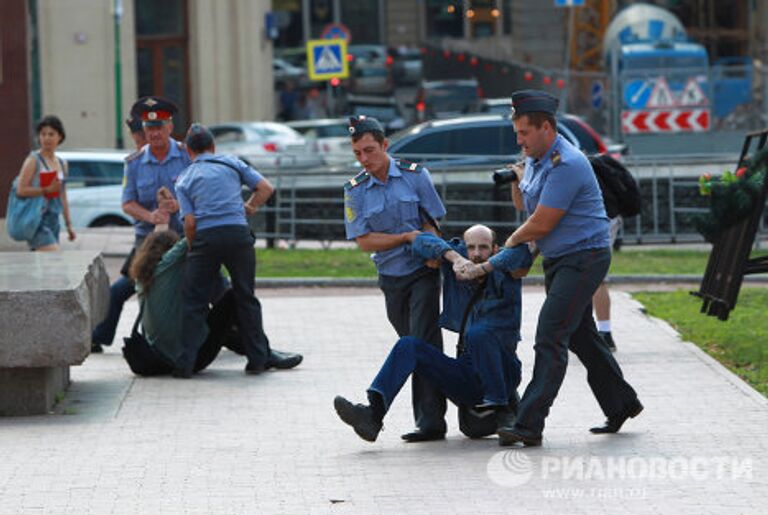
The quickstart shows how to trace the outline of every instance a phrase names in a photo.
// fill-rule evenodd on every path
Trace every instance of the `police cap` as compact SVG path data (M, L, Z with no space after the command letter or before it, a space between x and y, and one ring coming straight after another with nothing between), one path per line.
M143 127L141 119L138 117L132 117L125 120L125 122L132 134L133 133L138 133L143 131Z
M173 115L178 112L178 107L170 100L157 96L148 96L140 99L134 104L131 110L131 115L138 114L144 126L158 126L172 120Z
M514 92L511 96L512 106L512 116L535 112L541 112L553 115L556 113L558 105L558 99L552 95L544 91L527 89Z
M384 129L380 122L376 118L360 115L358 116L353 116L349 117L349 127L348 129L351 136L357 136L366 133L379 133L384 134Z

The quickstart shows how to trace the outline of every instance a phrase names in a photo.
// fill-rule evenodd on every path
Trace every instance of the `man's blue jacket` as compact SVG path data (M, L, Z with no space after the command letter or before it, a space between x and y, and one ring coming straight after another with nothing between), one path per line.
M474 303L467 320L465 331L474 324L482 323L497 333L505 340L516 342L520 340L521 313L521 280L512 278L508 272L522 268L529 268L532 263L532 257L526 245L519 245L513 248L505 248L488 259L495 269L487 277L483 293ZM443 309L440 316L440 327L456 332L460 332L463 315L479 283L478 281L458 281L450 262L444 259L441 268L443 279ZM455 238L448 242L430 233L421 233L411 245L414 255L426 259L438 259L448 250L454 250L466 258L468 256L465 244L462 240Z

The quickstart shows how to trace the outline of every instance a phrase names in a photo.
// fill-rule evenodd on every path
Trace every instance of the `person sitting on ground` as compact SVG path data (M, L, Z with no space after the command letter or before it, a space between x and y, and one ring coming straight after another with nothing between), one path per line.
M130 268L130 276L136 283L140 301L140 314L137 320L144 338L127 338L123 353L132 370L139 375L159 375L171 373L178 358L183 352L181 333L182 319L182 291L181 287L188 248L186 241L171 230L151 232L137 251ZM235 298L229 282L220 274L218 280L214 282L210 299L211 308L204 326L204 342L197 354L194 371L199 372L208 366L217 356L222 346L232 348L237 352L241 348L236 313ZM282 368L291 368L301 363L302 355L271 350L274 355L282 359L272 361L290 365Z
M440 316L440 326L460 334L457 358L452 358L423 340L410 336L400 337L367 392L369 404L354 404L339 395L333 400L336 412L363 440L375 441L382 427L383 418L408 377L415 372L421 374L456 404L497 412L498 425L511 425L515 410L516 390L521 378L521 365L515 351L520 337L521 303L521 282L519 278L531 265L532 259L527 246L523 245L496 253L495 234L489 227L475 224L464 233L464 242L456 239L449 243L430 233L422 233L410 237L413 252L425 259L443 258L444 308ZM458 282L453 272L468 263L485 263L486 276L476 281Z

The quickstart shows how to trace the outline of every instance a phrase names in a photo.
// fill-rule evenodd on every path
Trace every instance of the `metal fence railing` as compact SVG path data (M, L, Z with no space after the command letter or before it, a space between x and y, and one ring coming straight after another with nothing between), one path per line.
M717 175L728 169L733 171L738 155L707 154L670 156L626 156L625 163L638 181L643 199L642 213L624 222L623 237L626 243L653 243L702 242L703 238L694 229L690 216L707 211L709 199L699 195L697 177L706 172ZM291 244L306 240L318 241L326 245L345 240L343 198L343 185L355 172L323 169L301 170L282 169L265 173L276 189L275 196L250 220L252 228L258 237L270 241L283 240ZM431 177L449 212L442 224L446 236L457 236L468 226L475 223L490 225L503 238L514 230L525 218L512 207L509 188L495 188L490 177L491 171L500 165L430 168ZM116 186L73 188L69 190L70 206L74 220L96 219L92 213L89 218L78 215L96 212L112 216L126 224L130 222L120 207L121 187ZM759 238L768 236L765 217L760 221ZM517 156L509 156L508 162L514 161Z
M695 231L690 218L692 214L707 212L709 199L700 195L698 189L698 176L705 172L716 174L733 167L736 159L731 156L701 156L627 158L626 164L638 180L643 198L643 210L639 215L624 221L623 238L625 243L653 243L704 242L703 238ZM333 173L284 170L268 177L276 188L275 198L252 219L252 227L260 238L285 240L291 244L303 240L318 240L326 245L345 239L342 185L350 176L349 172ZM483 223L493 228L501 238L512 232L524 219L524 215L513 208L508 188L495 188L490 178L491 169L472 167L430 168L433 181L449 212L441 224L446 236L456 236L473 223ZM765 216L760 223L759 236L767 237Z

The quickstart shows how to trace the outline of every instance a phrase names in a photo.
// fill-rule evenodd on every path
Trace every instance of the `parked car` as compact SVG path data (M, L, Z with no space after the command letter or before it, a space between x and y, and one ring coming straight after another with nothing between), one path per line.
M272 169L280 167L301 168L323 165L323 160L301 134L284 124L273 122L228 122L208 126L215 138L217 151L237 155L245 159L257 169Z
M361 62L352 68L347 88L350 93L355 94L369 94L392 95L394 89L394 85L390 68L377 63L373 63Z
M423 63L421 50L418 48L398 47L390 50L390 54L393 58L392 73L393 78L396 84L417 84L422 78Z
M418 162L437 168L477 165L491 167L513 162L520 158L520 150L509 115L489 114L477 114L445 120L434 120L416 125L395 135L390 138L389 153L395 156ZM558 132L580 149L580 144L577 138L566 126L558 124Z
M354 95L348 95L346 99L348 115L353 116L365 115L376 118L384 125L385 131L388 135L405 128L406 125L405 120L395 98L391 96L385 97Z
M342 118L326 119L317 119L288 122L287 125L300 133L312 143L315 149L328 165L349 165L355 163L350 141L350 135L348 129L349 123L348 119Z
M69 169L67 184L69 188L88 187L116 184L121 184L123 179L124 159L130 153L124 150L102 149L81 149L56 152L60 157L67 161Z
M629 150L625 144L612 142L609 138L602 136L582 118L576 115L564 113L558 115L557 122L566 126L577 138L583 151L589 155L596 154L603 154L607 153L615 158L619 158ZM480 112L509 115L511 111L511 97L493 98L483 99L480 104Z
M386 47L383 45L361 44L363 45L348 45L347 50L348 58L353 67L363 63L374 64L378 63L385 66L391 66L393 62L393 58L388 55Z
M483 96L482 91L476 79L466 79L463 80L422 81L421 85L417 92L414 103L414 116L415 122L421 122L436 119L451 118L477 111L479 99Z
M75 228L113 226L126 226L132 224L132 218L122 212L122 183L125 157L130 153L125 150L101 149L85 149L56 152L59 156L68 162L69 172L67 180L67 194L72 222Z
M122 211L122 184L99 186L67 189L67 195L73 228L116 226L127 226L132 225L133 219Z
M306 71L303 67L296 66L281 58L273 58L273 78L274 82L278 87L282 87L286 82L291 81L297 86L301 87L308 84L308 80Z

